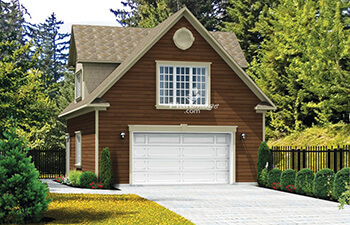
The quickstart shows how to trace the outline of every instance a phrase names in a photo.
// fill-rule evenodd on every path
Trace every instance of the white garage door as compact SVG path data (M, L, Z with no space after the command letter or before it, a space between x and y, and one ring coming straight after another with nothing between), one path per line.
M212 133L134 133L132 147L132 184L194 184L217 183L229 183L229 169L230 135L221 133L214 134Z

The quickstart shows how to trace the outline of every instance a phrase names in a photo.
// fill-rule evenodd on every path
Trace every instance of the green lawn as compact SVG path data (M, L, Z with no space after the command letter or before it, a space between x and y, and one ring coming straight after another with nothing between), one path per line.
M59 194L49 193L48 197L53 199L49 206L48 211L44 214L45 220L55 219L45 224L193 224L188 220L165 208L156 203L140 197L136 195L111 195L89 194Z

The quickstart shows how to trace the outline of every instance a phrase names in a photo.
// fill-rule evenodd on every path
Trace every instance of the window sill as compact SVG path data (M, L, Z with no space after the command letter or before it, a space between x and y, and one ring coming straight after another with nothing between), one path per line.
M160 109L177 110L185 110L189 109L198 110L206 110L210 111L213 110L213 107L209 105L202 106L192 105L155 105L156 109Z

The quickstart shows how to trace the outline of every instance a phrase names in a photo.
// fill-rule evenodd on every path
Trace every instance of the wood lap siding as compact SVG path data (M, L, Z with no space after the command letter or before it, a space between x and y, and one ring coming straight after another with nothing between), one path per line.
M75 149L75 131L81 131L82 135L82 171L90 171L95 172L95 161L94 163L95 157L95 111L87 114L67 120L67 124L68 132L70 136L70 169L75 169L76 150Z
M257 151L262 139L262 114L257 114L254 109L259 100L211 47L187 21L184 17L164 36L102 97L111 104L107 111L100 111L100 127L99 144L100 150L105 147L109 147L115 176L115 183L129 183L129 138L128 125L177 125L181 124L196 125L227 125L238 126L236 141L236 182L256 182L256 169ZM211 111L201 110L200 114L185 114L183 110L159 110L155 109L156 101L156 60L212 62L211 67L211 103L219 104L219 108ZM173 35L180 27L186 27L194 34L195 41L190 49L183 51L177 48L173 42ZM247 134L247 140L243 143L238 136L243 132ZM120 139L119 133L124 131L127 135L124 140Z

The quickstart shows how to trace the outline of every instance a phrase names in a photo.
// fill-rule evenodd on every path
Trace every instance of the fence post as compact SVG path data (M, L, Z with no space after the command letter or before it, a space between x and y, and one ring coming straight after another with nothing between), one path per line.
M302 161L303 159L303 168L304 168L308 167L306 165L306 152L304 148L302 152L303 154L302 153L303 157Z
M340 163L339 161L340 171L343 167L343 148L342 150L338 144L339 158Z
M301 159L300 154L300 150L298 147L297 151L298 159L297 165L298 171L300 171L300 167L301 161L300 162Z
M333 150L334 158L334 172L337 173L337 150L332 148L334 147L332 145L331 149Z
M327 146L327 152L328 166L329 170L331 167L331 152L329 148Z
M295 165L295 149L293 148L291 149L292 153L292 168L294 171Z

